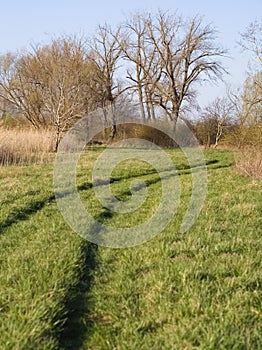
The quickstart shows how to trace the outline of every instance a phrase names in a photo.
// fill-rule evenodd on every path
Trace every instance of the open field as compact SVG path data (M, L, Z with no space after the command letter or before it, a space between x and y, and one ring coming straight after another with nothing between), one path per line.
M132 248L118 249L99 247L84 240L71 230L59 212L53 193L53 164L0 167L1 202L0 223L0 349L69 349L116 350L203 349L262 349L262 180L254 181L237 173L234 166L234 154L229 151L210 150L205 152L208 172L208 190L206 200L198 220L188 232L181 234L179 228L191 194L191 173L180 151L170 149L169 154L174 158L178 172L182 190L181 201L175 218L162 233L149 242ZM151 168L140 161L131 165L123 162L113 172L112 190L116 197L125 201L131 196L129 184L134 179L143 179L147 183L149 197L141 210L136 211L135 215L114 214L105 209L95 198L92 186L92 166L102 149L91 148L82 158L78 167L77 184L80 196L94 216L106 224L117 227L123 224L123 215L127 225L139 224L152 214L158 204L161 193L161 183L158 176Z

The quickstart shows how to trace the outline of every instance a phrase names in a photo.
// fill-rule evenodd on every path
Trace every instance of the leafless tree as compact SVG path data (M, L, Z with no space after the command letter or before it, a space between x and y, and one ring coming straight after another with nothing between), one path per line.
M150 48L151 55L147 57L147 66L140 64L143 69L147 86L149 86L154 96L154 102L164 109L169 117L174 123L174 128L179 117L188 104L192 105L195 100L197 94L194 88L196 84L206 80L220 79L225 71L218 58L225 54L225 50L215 45L216 31L209 25L203 27L201 18L197 16L188 21L184 21L181 17L160 11L154 18L149 14L143 17L143 24L146 30L143 30L144 40Z
M118 99L130 91L138 98L142 119L157 119L159 109L165 112L165 116L172 120L175 129L178 118L183 118L183 111L193 106L196 102L198 84L206 80L220 79L225 70L218 59L226 52L215 44L216 32L210 25L204 26L201 18L197 16L187 20L177 15L159 11L155 16L148 13L136 14L129 18L125 24L113 29L109 25L99 26L94 37L87 41L75 38L64 38L52 40L51 44L41 47L34 47L28 52L17 55L8 54L0 58L0 97L12 104L36 127L55 127L57 133L56 149L63 134L75 120L98 107L102 107L104 112L105 126L111 126L111 137L114 138L116 131L116 121L115 106ZM125 73L126 81L120 80L119 73L127 67Z
M123 34L124 40L122 40L122 47L124 54L124 58L131 64L127 71L127 78L131 83L128 88L136 93L137 93L141 117L143 121L147 118L155 118L154 102L153 100L154 90L152 84L147 78L150 71L152 77L154 74L153 70L156 66L154 61L155 57L154 49L148 39L148 31L146 23L147 14L136 13L129 17L124 25L125 30Z
M42 112L39 107L43 98L39 96L39 90L34 83L32 74L28 74L30 68L23 64L26 61L22 55L8 53L2 56L0 62L0 88L1 86L0 94L1 98L8 103L15 106L18 110L22 112L29 121L30 121L36 128L42 119Z
M261 20L259 21L255 21L249 24L249 25L244 32L240 34L241 38L239 42L238 41L239 44L244 50L249 51L255 56L258 60L262 65L262 22Z
M240 39L238 43L244 51L250 52L252 56L252 63L250 66L250 70L248 74L249 78L248 79L252 81L254 86L257 91L260 90L260 96L262 89L261 74L262 64L262 20L258 21L251 22L244 32L240 34ZM259 104L262 101L258 101Z
M9 54L3 57L0 66L0 77L1 97L15 106L30 122L34 127L55 128L56 132L55 148L56 150L63 134L77 119L81 118L91 110L96 108L100 98L99 93L101 89L97 77L101 77L101 73L93 62L89 60L84 43L81 39L71 38L62 38L60 39L52 40L51 44L41 47L33 47L30 52L23 53L18 56L14 56Z
M114 138L116 131L116 118L114 110L117 98L126 90L122 89L120 81L116 78L116 74L119 67L119 62L122 55L122 47L119 41L121 28L119 26L115 31L108 25L103 26L99 26L96 34L93 39L89 41L89 46L90 52L89 57L98 68L101 73L101 77L104 89L102 95L101 105L104 109L105 123L107 124L108 120L106 119L109 117L111 124L111 138Z
M211 143L211 138L213 135L213 141L214 147L217 147L218 143L222 137L225 133L226 128L230 126L233 122L235 117L235 113L234 106L233 102L227 97L222 98L218 97L204 108L203 112L201 117L202 121L205 125L207 137L207 146L209 147Z
M235 111L237 128L236 132L231 135L231 137L235 146L236 144L239 148L251 145L253 146L257 146L261 145L262 135L262 110L261 97L261 91L256 83L258 76L254 79L250 80L250 77L248 77L243 88L241 88L234 90L233 89L229 90L228 95ZM261 74L260 77L261 80Z

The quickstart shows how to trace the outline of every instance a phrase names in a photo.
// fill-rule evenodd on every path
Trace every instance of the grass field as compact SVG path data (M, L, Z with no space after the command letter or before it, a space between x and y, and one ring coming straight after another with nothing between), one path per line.
M262 181L237 175L234 165L234 155L231 151L211 150L205 152L208 171L208 188L207 197L198 220L188 232L181 234L179 230L183 216L190 199L192 182L187 164L180 151L167 151L175 159L182 188L181 200L176 217L162 233L147 243L132 248L116 249L100 247L88 242L73 232L65 222L57 207L53 192L53 163L28 166L9 166L0 168L1 189L0 240L0 349L58 349L129 350L210 349L262 349ZM158 204L161 193L161 183L157 174L148 166L140 161L131 165L123 162L112 173L113 180L111 187L116 197L124 201L130 198L130 181L142 178L147 183L149 196L142 209L131 215L110 213L96 200L92 186L92 165L102 150L93 148L83 156L78 167L77 184L81 198L96 218L110 226L131 225L140 223L152 214Z

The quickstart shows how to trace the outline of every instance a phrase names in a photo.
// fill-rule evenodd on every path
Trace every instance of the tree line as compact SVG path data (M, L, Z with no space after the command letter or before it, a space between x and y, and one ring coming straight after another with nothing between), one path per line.
M262 52L262 22L254 21L252 24L251 22L244 32L240 34L239 46L242 50L250 52L250 61L244 85L235 89L228 87L227 94L223 97L218 97L208 105L201 111L200 116L195 124L196 133L200 142L209 146L212 144L216 146L221 137L225 137L228 144L239 147L254 147L261 150L262 144Z
M73 36L66 36L52 39L48 45L33 45L30 50L3 54L0 58L0 107L3 115L21 115L36 128L53 128L56 132L55 148L56 150L65 131L79 119L98 108L103 110L105 120L110 120L112 138L116 135L115 110L117 106L129 108L130 104L136 109L142 120L165 118L172 121L174 129L180 119L186 121L192 128L203 144L217 144L226 129L242 126L245 130L248 123L253 123L255 113L257 122L261 122L261 70L249 75L242 93L230 92L225 99L219 98L207 107L196 121L188 120L187 112L197 106L197 89L202 82L221 80L226 71L220 60L228 52L217 43L216 31L210 24L206 25L201 17L184 18L176 13L164 12L159 11L155 14L147 13L133 13L122 23L115 27L107 25L99 26L94 36L89 38ZM241 44L244 49L249 50L261 60L261 26L254 24L242 35Z

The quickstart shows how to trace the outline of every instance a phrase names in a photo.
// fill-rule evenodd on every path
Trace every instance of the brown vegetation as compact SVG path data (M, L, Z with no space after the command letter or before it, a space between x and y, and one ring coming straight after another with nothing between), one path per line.
M50 153L54 148L54 133L50 131L41 130L26 129L22 130L10 129L0 129L0 165L15 165L19 164L40 163L46 161L51 158Z
M241 153L236 159L236 166L238 171L243 174L250 177L262 179L262 151L255 148L250 148L241 152Z

